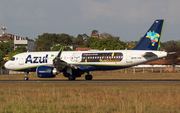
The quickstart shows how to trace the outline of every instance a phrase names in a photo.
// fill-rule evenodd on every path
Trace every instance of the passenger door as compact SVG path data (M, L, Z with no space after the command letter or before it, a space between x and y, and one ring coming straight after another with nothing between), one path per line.
M126 54L126 63L132 63L131 54L133 53L129 52Z
M19 61L19 65L24 65L24 64L25 59L24 61L25 57L24 55L20 55Z

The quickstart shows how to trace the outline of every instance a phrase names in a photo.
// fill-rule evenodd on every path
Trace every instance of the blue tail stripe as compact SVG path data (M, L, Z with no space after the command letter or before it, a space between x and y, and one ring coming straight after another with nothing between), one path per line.
M159 46L161 38L161 34L163 26L164 20L155 20L155 21L148 31L147 32L142 39L135 48L131 49L134 50L158 50L159 48Z

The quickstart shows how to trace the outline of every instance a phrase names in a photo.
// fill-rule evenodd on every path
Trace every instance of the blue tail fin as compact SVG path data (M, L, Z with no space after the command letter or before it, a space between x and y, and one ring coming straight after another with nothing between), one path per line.
M164 22L164 20L155 20L155 21L148 31L147 32L142 39L135 48L131 49L134 50L159 50L159 48L161 37L162 30Z

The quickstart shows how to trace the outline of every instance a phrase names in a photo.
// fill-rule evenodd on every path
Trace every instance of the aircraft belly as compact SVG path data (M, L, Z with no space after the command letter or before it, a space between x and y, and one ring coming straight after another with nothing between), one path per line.
M85 65L81 64L83 65L76 64L78 65L74 65L78 67L83 71L93 71L98 70L96 71L101 70L113 70L126 68L128 66L124 66L110 65L99 65L93 64L89 65Z

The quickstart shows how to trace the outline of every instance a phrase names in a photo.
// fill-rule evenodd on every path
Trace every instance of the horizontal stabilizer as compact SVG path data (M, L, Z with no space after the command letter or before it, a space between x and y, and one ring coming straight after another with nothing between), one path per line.
M158 56L152 52L146 52L146 53L142 55L142 57L146 57L147 58L155 56Z
M178 53L176 52L169 52L168 55Z

